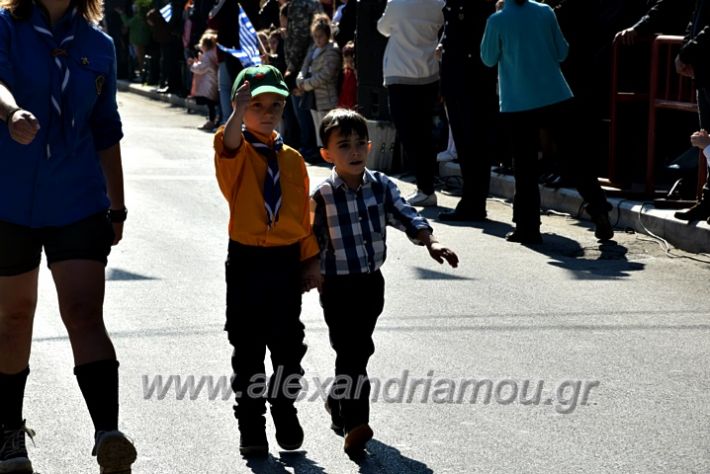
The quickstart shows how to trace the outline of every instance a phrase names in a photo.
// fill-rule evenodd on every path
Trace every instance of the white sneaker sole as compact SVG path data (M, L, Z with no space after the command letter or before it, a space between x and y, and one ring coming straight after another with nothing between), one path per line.
M110 433L104 436L101 443L97 449L97 461L100 467L100 474L131 474L131 466L136 459L137 455L136 449L130 441L123 435L117 432L116 434Z

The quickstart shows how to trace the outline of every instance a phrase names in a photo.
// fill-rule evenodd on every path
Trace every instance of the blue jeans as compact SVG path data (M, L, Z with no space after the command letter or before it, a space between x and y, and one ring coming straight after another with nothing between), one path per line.
M231 90L234 79L230 76L226 62L220 62L218 70L218 81L219 99L221 111L220 125L225 123L232 111L231 98Z
M299 150L306 159L312 158L317 152L315 137L315 129L310 109L307 105L303 103L302 96L298 96L292 95L291 97L294 110L300 131L300 148Z

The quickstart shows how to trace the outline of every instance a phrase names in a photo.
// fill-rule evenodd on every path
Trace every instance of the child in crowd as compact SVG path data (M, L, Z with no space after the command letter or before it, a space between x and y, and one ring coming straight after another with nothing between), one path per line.
M327 112L337 106L338 98L337 80L341 67L341 55L337 46L331 39L331 22L328 16L324 14L316 14L311 24L311 35L314 42L309 48L300 72L297 77L296 84L301 94L312 92L314 96L314 103L311 112L316 130ZM317 136L317 146L322 146L319 136Z
M271 65L247 67L238 74L232 89L232 112L224 127L219 128L214 137L216 175L221 190L228 202L230 211L228 256L226 264L227 302L225 329L234 348L232 363L234 374L232 385L236 399L234 410L240 433L240 452L244 455L265 455L268 451L264 417L267 395L276 432L276 440L283 449L292 450L301 447L304 435L293 403L300 389L299 379L303 374L301 361L306 351L303 325L300 320L302 290L306 291L319 285L318 244L311 230L308 176L302 155L284 143L280 135L274 130L280 119L289 92L280 72ZM267 346L270 351L274 374L266 385L264 359ZM253 390L262 385L263 390Z
M217 35L215 31L207 29L202 36L197 47L200 51L196 60L188 57L187 62L193 75L191 91L190 96L194 98L197 104L202 105L207 105L209 113L209 120L202 125L199 129L211 131L216 127L217 121L216 106L217 108L219 98L217 77L218 63L216 52Z
M284 52L284 32L278 28L271 31L268 36L268 43L269 51L265 58L262 58L262 62L264 62L274 66L283 74L285 73L287 65L286 64Z
M367 378L367 363L374 350L372 334L384 304L384 282L380 269L386 254L386 224L405 232L414 243L426 246L432 258L443 264L444 259L454 268L459 260L455 253L437 242L427 221L402 198L396 184L383 173L366 169L366 159L371 146L365 118L355 111L338 108L327 113L320 125L319 132L323 145L321 157L334 165L331 175L314 192L311 204L314 210L313 228L320 248L320 267L323 279L320 298L329 332L331 344L336 353L335 370L336 377L326 403L332 421L331 428L344 436L344 451L353 457L361 452L373 435L369 422L369 404L370 384Z
M355 45L353 41L348 41L342 49L342 56L343 64L339 90L338 107L357 110L357 78L355 66Z

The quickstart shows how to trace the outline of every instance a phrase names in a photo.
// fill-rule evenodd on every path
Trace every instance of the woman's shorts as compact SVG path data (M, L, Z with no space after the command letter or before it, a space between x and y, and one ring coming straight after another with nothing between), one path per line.
M48 268L55 262L75 259L99 261L106 265L114 237L113 227L106 212L101 212L71 224L59 227L53 227L33 228L0 221L0 276L14 276L33 270L39 266L41 259L41 252L44 247Z

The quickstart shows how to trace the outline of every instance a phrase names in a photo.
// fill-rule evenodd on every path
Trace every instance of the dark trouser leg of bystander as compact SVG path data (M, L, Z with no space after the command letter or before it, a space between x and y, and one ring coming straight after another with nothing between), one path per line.
M538 162L537 158L539 121L539 109L523 112L507 113L506 118L509 122L512 138L513 167L515 180L515 193L513 203L513 220L516 224L516 230L527 233L534 233L539 232L540 224L540 196L538 184Z
M473 217L486 217L486 200L489 192L491 159L493 147L495 142L495 128L498 104L495 95L477 97L472 94L464 93L462 97L455 97L447 98L446 104L451 130L456 148L463 179L463 195L455 210L462 215Z
M390 112L400 141L403 147L406 159L414 161L417 186L419 190L428 195L434 193L434 177L437 173L437 166L432 137L432 115L438 93L438 82L424 85L408 85L398 84L388 86L388 95Z
M607 200L606 196L598 181L594 166L597 161L592 144L586 142L585 131L592 129L591 125L587 125L588 117L581 116L580 109L574 98L570 100L545 108L544 123L552 129L561 157L560 161L563 175L571 179L579 193L587 204L586 209L595 224L595 236L601 240L610 240L613 236L613 230L608 218L608 214L612 207Z

